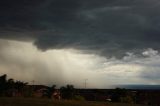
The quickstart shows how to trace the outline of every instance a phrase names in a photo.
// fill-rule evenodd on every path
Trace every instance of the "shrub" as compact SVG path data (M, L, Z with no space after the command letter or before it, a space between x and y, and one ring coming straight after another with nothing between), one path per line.
M75 95L73 99L79 101L85 101L85 98L84 97L79 95Z
M130 104L134 103L133 98L130 96L126 96L124 97L120 97L120 102L125 103L132 103Z

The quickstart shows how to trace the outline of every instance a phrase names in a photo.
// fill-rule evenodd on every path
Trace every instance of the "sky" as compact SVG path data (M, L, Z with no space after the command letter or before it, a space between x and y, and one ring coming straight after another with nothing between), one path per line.
M72 84L76 87L85 87L85 80L88 88L104 88L111 87L111 85L128 84L143 84L156 85L160 84L160 29L160 0L1 0L0 3L0 75L7 74L8 76L18 80L22 80L30 83L34 80L36 84L41 84L50 85L55 84L59 86L68 84Z

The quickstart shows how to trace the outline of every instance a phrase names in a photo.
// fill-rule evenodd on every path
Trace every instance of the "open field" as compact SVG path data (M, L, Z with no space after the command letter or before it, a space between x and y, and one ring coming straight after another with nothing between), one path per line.
M55 101L48 99L41 99L25 98L0 98L0 106L143 106L145 105L141 105L127 104L113 103L101 102L96 102L80 101Z

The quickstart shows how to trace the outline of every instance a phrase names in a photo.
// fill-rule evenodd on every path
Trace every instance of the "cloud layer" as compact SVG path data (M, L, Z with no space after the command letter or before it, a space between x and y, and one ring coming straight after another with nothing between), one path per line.
M77 1L73 0L26 0L15 0L17 1L10 0L6 0L0 2L0 24L1 22L0 29L1 29L0 34L1 38L13 39L20 40L34 40L34 44L41 50L53 49L70 48L74 48L94 53L108 57L114 56L118 58L122 58L125 54L127 52L141 53L144 49L151 48L159 50L159 44L160 36L159 38L160 17L159 10L160 4L159 0L120 0L99 0L101 1L93 0L81 0Z

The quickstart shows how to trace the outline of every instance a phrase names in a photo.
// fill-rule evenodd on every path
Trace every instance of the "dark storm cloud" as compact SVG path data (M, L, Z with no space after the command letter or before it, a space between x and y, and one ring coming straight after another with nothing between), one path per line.
M160 2L157 0L98 0L100 1L94 0L13 0L4 0L0 2L0 24L1 38L6 38L23 39L30 38L35 40L34 44L40 49L44 50L56 48L56 49L65 48L75 48L93 52L94 53L99 53L100 55L122 57L126 52L130 51L135 52L143 50L141 49L151 48L159 50L160 30L159 32L160 24L160 12L159 14L160 6Z

